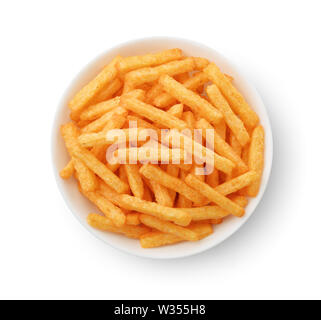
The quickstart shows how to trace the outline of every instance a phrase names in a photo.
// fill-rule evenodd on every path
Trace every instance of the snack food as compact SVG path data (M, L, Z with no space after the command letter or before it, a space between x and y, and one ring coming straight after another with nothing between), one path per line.
M104 67L98 75L82 88L69 103L71 121L60 128L71 160L60 171L61 178L68 179L73 176L77 179L80 192L97 207L97 212L88 214L88 225L105 232L112 232L140 241L142 248L153 248L188 241L197 242L214 233L216 227L224 222L225 218L232 215L239 219L245 214L248 198L258 195L264 164L264 130L259 122L259 118L233 83L233 77L223 73L215 63L201 57L185 57L182 50L173 48L159 52L129 57L116 57Z

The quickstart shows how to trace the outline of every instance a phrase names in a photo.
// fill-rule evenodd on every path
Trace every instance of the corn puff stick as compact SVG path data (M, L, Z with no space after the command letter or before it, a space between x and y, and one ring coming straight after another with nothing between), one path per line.
M153 248L162 246L172 244L178 243L183 241L183 239L175 235L158 231L153 231L148 233L141 236L140 241L142 248ZM213 233L213 228L209 223L200 222L191 224L188 229L196 233L197 233L199 240L204 238L208 236Z
M122 210L100 194L99 192L86 192L82 190L83 194L102 211L106 217L110 219L114 224L114 225L118 227L124 225L126 220L126 216Z
M198 241L198 234L186 228L179 226L178 226L173 223L166 221L164 221L155 217L148 215L144 214L140 214L140 221L145 225L163 232L166 233L172 234L181 238L185 240L192 241Z
M194 92L188 89L171 77L167 75L160 76L159 83L163 85L164 90L174 97L182 103L188 106L195 112L199 114L210 122L215 124L220 122L223 118L222 114L212 105L207 101Z
M193 202L197 205L204 203L205 199L179 179L168 174L159 168L159 167L148 164L141 166L140 173L147 178L153 180L169 189L173 190L181 194Z
M259 176L260 175L256 172L254 171L250 171L246 173L230 180L216 187L215 190L223 195L227 195L235 192L247 186L248 186L258 180Z
M258 122L258 117L256 114L247 103L242 95L224 75L217 66L213 63L209 64L203 71L209 78L220 90L228 101L231 107L235 113L239 115L240 119L243 121L246 126L250 127L254 127Z
M66 166L60 171L60 177L64 179L68 179L72 176L74 172L74 168L72 160L70 160Z
M117 67L121 73L126 73L131 71L137 69L154 66L166 63L171 61L180 59L182 57L182 53L180 49L170 49L155 53L136 56L132 56L123 58L118 62Z
M252 138L249 150L249 166L250 170L254 170L258 174L258 178L247 188L247 194L252 197L256 196L258 194L260 186L264 163L264 130L262 126L257 126L259 127L255 128L252 134Z
M130 188L134 196L138 198L143 199L144 193L144 184L139 172L139 168L137 164L125 164L124 166L127 176Z
M140 226L130 225L125 225L118 227L113 224L111 220L98 214L96 214L92 213L88 215L87 220L88 224L93 227L100 230L123 234L129 238L138 239L143 235L151 231L150 230L150 229L144 226L138 225Z
M132 87L136 87L144 83L149 82L156 81L161 75L168 74L172 76L177 75L177 74L194 70L195 68L194 60L191 58L186 58L186 59L174 61L152 68L148 68L138 69L130 72L126 74L125 79L125 83L128 82Z
M213 202L220 206L222 208L234 215L239 216L239 217L244 215L244 209L232 201L228 198L222 195L205 183L200 181L196 177L191 174L190 174L186 177L185 181L188 185L196 190Z
M74 115L74 118L81 113L82 110L89 105L89 104L104 88L108 84L116 78L117 74L117 70L115 64L119 61L120 57L116 57L112 62L105 67L103 69L99 74L79 91L69 103L69 107Z
M204 73L200 72L195 74L190 78L189 78L182 83L185 88L194 91L205 84L205 83L209 81L208 76ZM170 94L166 92L165 92L155 97L154 101L154 105L160 108L165 108L172 105L176 103L177 100Z
M240 119L235 115L230 106L215 84L213 84L207 87L206 91L211 102L217 109L221 111L228 126L235 136L241 145L244 146L249 142L250 138L248 133L241 119Z

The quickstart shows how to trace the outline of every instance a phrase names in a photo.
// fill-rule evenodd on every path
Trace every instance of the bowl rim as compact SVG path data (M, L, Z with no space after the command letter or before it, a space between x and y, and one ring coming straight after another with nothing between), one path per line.
M273 161L273 136L270 119L267 109L260 95L255 87L247 79L239 68L224 55L212 48L197 41L179 37L163 36L152 36L133 39L120 43L105 50L93 58L83 66L71 80L59 99L51 127L50 150L51 148L51 159L55 180L61 195L67 206L73 215L87 231L96 238L113 248L129 254L143 258L162 260L184 258L202 253L221 244L238 231L248 220L255 212L264 195L270 179ZM58 124L57 124L59 116L65 106L63 102L65 101L71 90L75 85L79 78L89 67L102 58L110 51L119 49L140 42L157 41L176 41L199 47L212 52L223 60L235 71L250 90L260 102L266 117L266 123L264 127L265 135L269 135L270 149L265 160L264 169L266 172L266 181L264 185L261 184L261 190L259 194L256 198L256 202L250 214L242 218L237 228L222 238L219 242L211 244L211 243L192 252L187 252L181 253L179 250L177 256L167 256L163 254L159 256L149 256L149 250L138 252L134 252L129 248L124 247L120 245L116 245L99 236L88 224L83 222L73 208L71 201L63 191L62 185L64 181L59 174L59 170L56 165L55 160L55 144Z

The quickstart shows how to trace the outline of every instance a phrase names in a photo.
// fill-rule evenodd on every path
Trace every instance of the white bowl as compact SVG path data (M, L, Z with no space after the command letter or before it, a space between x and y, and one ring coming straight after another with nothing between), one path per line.
M106 243L125 252L144 257L162 259L177 258L189 256L200 253L221 243L239 229L252 215L261 199L268 183L272 164L273 150L272 132L267 112L263 103L258 93L237 70L232 64L216 51L199 43L184 39L163 37L154 37L131 41L117 46L100 55L91 62L77 75L66 90L58 106L52 129L52 158L55 177L60 191L69 208L87 230ZM79 193L75 179L64 180L60 178L59 172L69 160L64 144L59 131L60 125L69 121L67 103L80 88L96 75L99 70L109 61L117 55L127 56L141 54L176 47L181 48L185 55L205 57L215 62L224 72L234 76L234 83L257 113L265 130L265 163L260 192L257 197L250 199L245 216L241 218L231 216L225 219L223 223L214 227L215 231L212 235L198 242L185 242L173 245L150 249L141 248L138 240L129 239L120 235L104 232L94 229L87 225L86 220L88 213L98 211L93 205Z

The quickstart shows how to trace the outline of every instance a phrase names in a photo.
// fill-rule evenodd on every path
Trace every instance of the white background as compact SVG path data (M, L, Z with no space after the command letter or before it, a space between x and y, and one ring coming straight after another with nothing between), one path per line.
M1 165L0 186L1 190L0 251L0 298L46 298L151 299L203 299L320 298L321 272L320 148L321 111L320 94L321 88L320 1L164 1L92 1L2 1L0 5L0 103ZM258 89L268 109L274 136L274 164L270 183L263 199L256 212L242 229L221 245L205 253L186 259L167 261L147 260L118 252L96 239L79 224L67 208L57 188L52 172L50 148L50 133L55 110L63 91L81 68L101 52L124 41L145 36L177 36L198 41L214 48L235 63Z

